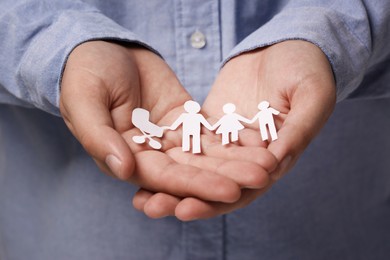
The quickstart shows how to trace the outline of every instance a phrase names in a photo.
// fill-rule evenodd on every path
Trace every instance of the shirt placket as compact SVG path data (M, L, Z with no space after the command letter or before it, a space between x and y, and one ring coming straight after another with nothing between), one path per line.
M175 0L175 19L176 57L177 74L181 82L195 100L202 103L207 96L207 94L218 72L222 54L221 51L220 9L219 0L204 0L200 1L182 0Z
M218 0L204 0L200 1L182 0L175 0L175 21L176 59L176 73L184 87L189 91L193 99L201 103L204 101L215 78L218 72L222 56L221 49L220 22L220 4ZM224 248L225 226L224 217L220 216L209 220L195 221L183 223L182 243L183 253L183 259L209 259L215 260L224 259Z

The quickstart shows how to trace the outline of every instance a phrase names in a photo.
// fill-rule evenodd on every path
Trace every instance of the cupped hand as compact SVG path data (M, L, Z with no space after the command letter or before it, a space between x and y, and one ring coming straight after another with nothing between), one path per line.
M264 100L268 101L272 107L281 112L278 116L274 116L278 131L278 140L270 143L261 143L258 124L249 125L250 130L242 132L241 143L246 146L266 145L271 152L275 155L280 163L286 162L286 167L273 176L277 179L285 173L294 163L310 142L319 132L333 111L336 98L336 89L333 74L329 63L325 55L318 47L311 43L299 40L291 40L283 42L258 50L243 54L231 60L225 65L215 83L203 107L203 111L210 116L219 118L222 114L221 107L224 103L230 102L236 104L238 113L246 117L251 118L258 112L257 105Z
M287 172L294 164L310 142L319 132L331 114L335 104L335 84L330 64L321 50L311 43L297 40L283 42L264 48L239 55L225 64L215 82L202 108L204 113L211 118L217 119L223 115L222 106L227 103L232 103L236 105L238 113L248 118L252 118L258 111L257 106L263 100L268 100L272 107L281 112L275 119L278 131L278 140L271 142L263 142L260 137L258 123L248 125L246 129L241 131L239 142L223 149L227 151L233 149L240 149L240 153L235 158L245 161L259 163L259 157L249 151L266 148L277 157L278 165L271 175L271 181L261 188L253 189L243 189L240 199L232 203L211 202L194 198L181 198L166 194L159 193L155 194L145 190L140 191L137 200L138 207L147 206L154 212L160 212L161 216L168 215L174 215L183 220L191 220L212 217L230 212L247 205L272 187L272 184ZM226 158L229 152L221 152L216 143L212 142L203 150L206 156Z

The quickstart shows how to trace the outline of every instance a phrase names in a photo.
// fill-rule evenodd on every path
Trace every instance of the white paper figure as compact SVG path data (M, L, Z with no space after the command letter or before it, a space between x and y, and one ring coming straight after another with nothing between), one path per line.
M216 129L218 127L216 134L222 134L222 145L226 145L226 144L230 143L230 134L231 136L231 141L233 142L238 141L238 131L244 129L244 127L240 121L248 123L252 122L248 119L238 114L234 113L236 109L235 105L231 103L228 103L223 106L223 111L225 114L217 123L213 125L213 129Z
M259 122L260 133L263 141L268 140L268 136L267 125L272 141L273 141L277 139L277 133L273 117L273 115L278 115L280 112L273 108L269 107L269 102L265 101L263 101L259 103L258 108L260 110L254 117L251 121L251 123L255 122L258 118Z
M182 151L190 151L190 142L192 136L192 151L195 155L195 153L201 153L201 142L200 137L201 129L201 125L205 126L207 129L212 130L212 127L203 116L199 112L201 108L197 102L191 100L184 103L184 109L187 113L181 114L176 120L168 129L173 130L177 128L182 124Z
M132 115L132 121L133 125L139 129L143 135L141 136L133 136L133 138L132 138L134 142L140 144L145 143L146 139L150 140L149 141L148 143L152 148L157 149L161 149L162 146L160 142L152 138L153 137L162 137L163 133L163 128L160 127L154 124L149 121L150 113L146 110L141 108L137 108L133 110Z

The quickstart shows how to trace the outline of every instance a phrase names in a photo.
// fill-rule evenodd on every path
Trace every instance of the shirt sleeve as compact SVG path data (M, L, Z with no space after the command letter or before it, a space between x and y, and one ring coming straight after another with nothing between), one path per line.
M73 49L83 42L100 39L133 42L143 45L149 49L154 50L137 36L108 18L93 7L80 1L66 0L51 0L43 1L27 0L23 1L3 0L0 7L0 103L15 104L30 107L35 107L59 116L59 97L61 76L68 56Z
M324 0L320 1L297 0L291 1L271 19L265 24L247 37L234 48L224 62L225 63L233 57L248 51L283 41L297 39L308 41L318 46L326 55L332 67L337 87L337 96L338 102L348 97L390 97L390 84L361 84L363 80L368 81L374 76L379 83L378 77L390 79L390 71L382 69L390 64L390 25L390 1L372 0L363 1L359 0L331 1Z

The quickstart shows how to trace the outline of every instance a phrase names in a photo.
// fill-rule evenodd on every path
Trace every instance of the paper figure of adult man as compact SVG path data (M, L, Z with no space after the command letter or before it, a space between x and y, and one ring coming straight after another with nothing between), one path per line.
M187 152L185 151L190 151L191 147L191 138L192 140L192 153L196 154L201 152L201 141L200 137L201 129L201 125L205 126L208 130L213 130L212 126L209 123L203 116L203 115L199 113L201 109L200 105L194 101L190 100L185 102L184 109L187 113L182 113L170 127L163 127L167 129L173 130L177 129L182 124L182 151Z

